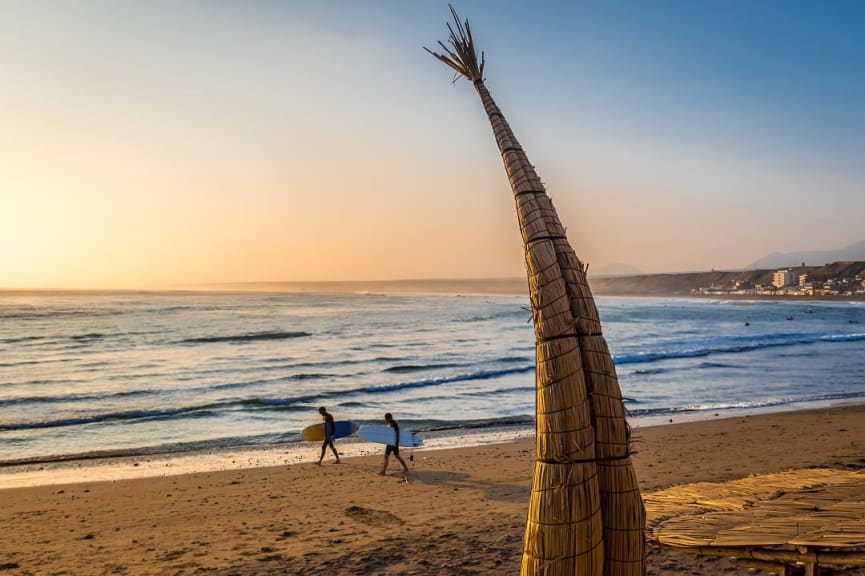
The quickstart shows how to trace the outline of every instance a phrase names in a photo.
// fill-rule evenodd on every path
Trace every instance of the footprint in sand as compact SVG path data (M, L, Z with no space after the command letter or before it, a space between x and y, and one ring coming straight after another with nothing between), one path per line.
M345 510L345 515L355 520L371 526L382 527L387 526L402 525L404 521L390 512L370 509L357 506L351 506Z

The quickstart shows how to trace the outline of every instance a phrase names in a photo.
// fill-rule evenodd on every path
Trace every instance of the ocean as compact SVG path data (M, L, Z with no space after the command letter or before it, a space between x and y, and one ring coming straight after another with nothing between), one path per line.
M41 293L0 295L0 465L108 455L125 455L297 442L302 427L319 421L317 406L325 405L338 418L378 424L388 411L403 425L416 430L530 424L534 413L534 339L527 297L499 295L453 295L170 292L164 293ZM665 421L865 401L865 302L767 301L598 297L598 306L633 423Z

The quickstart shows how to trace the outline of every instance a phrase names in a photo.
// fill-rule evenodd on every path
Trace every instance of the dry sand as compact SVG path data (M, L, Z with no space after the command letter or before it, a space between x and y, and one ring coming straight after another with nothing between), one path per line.
M408 574L481 575L517 574L534 451L531 439L513 442L456 449L416 451L407 483L393 468L387 477L377 476L381 455L347 458L338 466L330 459L322 468L309 463L134 479L0 489L0 574ZM814 466L854 469L865 467L865 406L855 406L640 428L635 433L635 463L643 492L686 482L735 479L751 474ZM747 574L734 560L703 557L651 548L649 574Z

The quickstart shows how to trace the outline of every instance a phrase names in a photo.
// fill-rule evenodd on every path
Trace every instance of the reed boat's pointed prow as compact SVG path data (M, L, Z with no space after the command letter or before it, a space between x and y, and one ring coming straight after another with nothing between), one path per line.
M573 250L546 190L502 113L485 86L483 51L478 55L468 20L461 22L453 6L449 6L454 19L447 44L439 42L442 52L425 49L456 72L455 81L462 76L472 82L480 97L493 130L513 192L523 242L536 341L536 459L525 534L521 571L522 575L641 576L646 572L644 532L645 513L630 456L630 436L624 404L612 359L602 333L597 309L586 278L586 269Z

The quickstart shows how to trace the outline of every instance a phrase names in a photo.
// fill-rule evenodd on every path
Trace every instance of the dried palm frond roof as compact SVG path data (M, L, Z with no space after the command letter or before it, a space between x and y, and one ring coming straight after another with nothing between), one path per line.
M645 495L644 499L649 519L649 539L662 545L696 553L766 559L771 558L787 562L808 561L865 566L865 471L848 471L832 469L803 469L778 473L759 475L722 483L706 482L677 486Z

